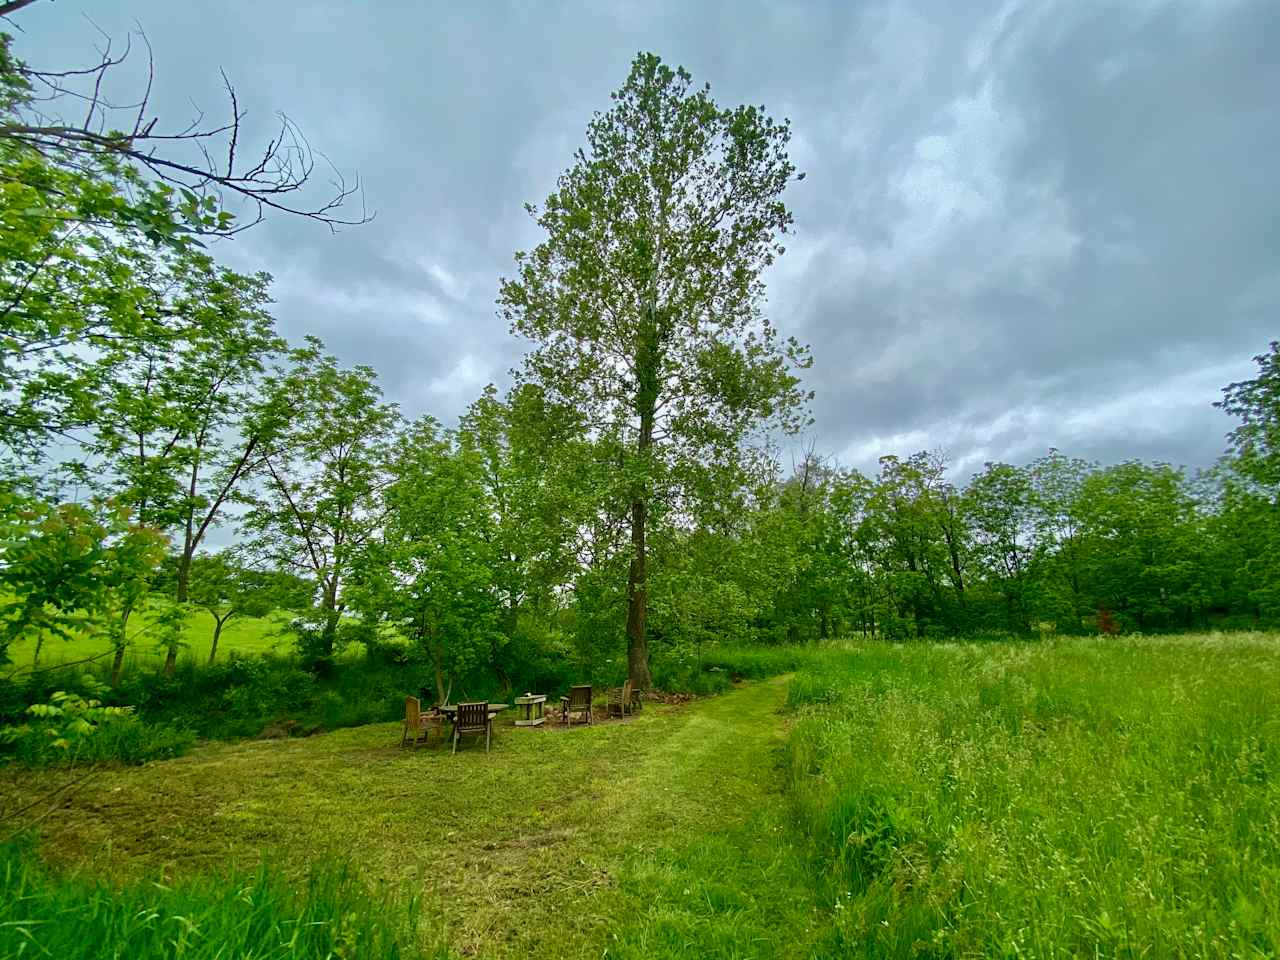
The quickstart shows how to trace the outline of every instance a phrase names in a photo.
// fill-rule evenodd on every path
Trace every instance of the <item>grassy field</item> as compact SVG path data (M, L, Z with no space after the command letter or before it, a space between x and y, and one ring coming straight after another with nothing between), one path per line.
M263 618L233 617L225 625L219 640L218 657L223 659L232 652L252 654L291 649L291 640L280 635L288 621L287 613ZM46 666L61 662L77 661L108 652L111 648L108 640L101 636L82 636L71 640L51 639L45 641L40 653L40 664ZM202 608L195 608L184 628L184 639L187 645L180 654L179 659L193 659L201 663L207 662L215 624L212 615ZM141 664L164 660L164 651L157 649L149 630L145 611L134 615L130 622L132 640L127 656L132 663ZM15 665L30 666L35 651L34 640L24 639L13 644L8 652Z
M786 683L775 679L679 708L650 703L638 718L564 730L500 726L491 755L468 743L453 757L444 749L399 750L399 725L373 725L300 740L210 745L182 759L101 773L43 828L43 853L53 864L120 879L179 878L214 869L253 870L263 852L299 877L316 857L349 857L373 884L421 893L423 949L433 948L441 932L462 955L490 957L810 957L826 924L815 898L801 836L795 829L779 775ZM10 803L33 786L25 779L8 784ZM40 783L58 783L57 774L42 774Z
M1255 635L1061 641L1048 643L863 648L797 675L789 696L799 715L790 748L789 780L800 814L825 862L824 877L837 904L838 955L872 957L973 956L1271 957L1280 953L1280 637Z
M638 718L570 730L512 728L507 714L489 755L479 748L399 750L397 724L370 725L302 739L205 745L184 758L103 771L42 826L41 852L54 870L132 885L163 877L166 889L226 871L249 877L266 858L299 890L315 864L346 859L378 896L419 902L406 955L509 957L1270 957L1280 952L1280 637L1244 635L898 646L865 643L798 656L783 652L721 667L742 675L795 666L794 676L750 682L724 695L679 706L650 704ZM68 773L10 771L0 778L0 813ZM11 935L0 921L0 957Z

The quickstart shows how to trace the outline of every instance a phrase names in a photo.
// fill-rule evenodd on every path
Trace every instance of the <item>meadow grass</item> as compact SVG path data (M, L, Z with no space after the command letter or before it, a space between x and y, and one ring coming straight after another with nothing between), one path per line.
M244 655L291 651L292 639L284 634L290 614L278 612L264 618L234 617L227 621L219 638L218 659L224 661L232 652ZM53 638L47 639L41 648L39 666L44 667L108 654L112 649L109 639L101 634L80 634L68 640ZM179 662L207 663L212 640L214 619L206 609L195 607L184 625L184 645L179 655ZM126 654L126 664L130 667L151 666L164 660L165 652L157 647L147 610L141 610L130 619L130 634L133 638ZM36 642L28 637L11 644L8 655L15 666L31 667Z
M1266 957L1280 949L1280 637L1222 635L895 646L875 643L713 652L716 674L744 676L797 667L793 676L746 683L723 695L678 706L650 702L638 717L571 729L516 730L504 713L491 755L479 748L399 750L399 724L373 724L302 739L207 744L178 759L101 770L42 825L41 856L83 896L85 875L133 892L159 874L171 885L207 884L217 900L219 877L254 878L265 860L285 888L302 890L317 866L348 858L368 889L397 891L389 912L416 898L412 936L396 941L406 955L440 955L441 943L462 956L653 957ZM53 789L77 771L9 769L0 780L0 815L37 791Z
M1257 634L970 645L861 646L795 676L788 695L797 719L789 750L789 785L799 814L822 860L839 955L872 957L969 956L1265 957L1280 949L1280 638Z
M411 896L397 898L392 890L373 891L346 865L328 862L315 865L297 888L265 866L245 875L189 877L170 883L160 879L114 886L93 875L55 876L19 843L0 844L0 958L56 957L60 960L94 960L103 956L195 960L241 957L267 960L329 960L336 957L365 957L385 960L432 955L448 957L445 947L429 948L433 933L418 926Z

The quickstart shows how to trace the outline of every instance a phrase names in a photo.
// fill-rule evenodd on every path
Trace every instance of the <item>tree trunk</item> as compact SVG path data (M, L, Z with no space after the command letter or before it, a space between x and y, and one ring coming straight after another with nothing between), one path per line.
M121 682L125 650L125 645L121 644L116 647L112 663L112 670L110 683L113 688L117 688Z
M170 647L167 651L163 671L163 675L165 679L172 679L176 663L177 647Z
M212 665L215 661L221 631L227 618L218 618L215 613L215 629L213 635L208 663Z
M118 626L118 633L115 639L115 651L112 664L111 687L118 688L121 679L125 652L127 644L127 624L131 614L131 607L127 605L122 609L120 622Z
M641 690L648 689L652 684L648 658L646 626L647 601L646 584L647 580L645 530L647 514L647 506L643 498L636 498L632 504L632 543L633 551L629 570L627 631L629 676L634 687Z
M326 667L332 662L336 641L336 637L339 620L336 601L338 585L336 575L329 579L325 586L322 602L322 609L324 613L324 624L321 637L321 646L318 652L318 658Z
M631 529L632 553L628 578L628 604L627 627L629 677L635 689L646 690L653 686L648 657L646 626L647 600L646 528L647 524L647 491L642 478L639 487L633 495L631 509ZM635 362L636 386L635 411L640 420L636 449L642 470L647 468L646 460L653 445L653 433L657 407L659 375L659 341L656 304L651 302L646 312L637 338Z
M442 706L448 704L452 688L452 679L446 688L444 673L442 667L442 658L440 653L437 649L432 654L436 685L437 697L437 705Z
M193 548L188 547L178 559L177 572L176 599L178 603L186 603L189 598L189 582Z

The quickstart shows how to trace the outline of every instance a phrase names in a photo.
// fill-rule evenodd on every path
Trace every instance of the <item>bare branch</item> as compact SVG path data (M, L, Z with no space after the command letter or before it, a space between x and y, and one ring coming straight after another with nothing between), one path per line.
M154 53L144 30L135 30L147 49L147 80L136 103L126 106L107 95L107 74L126 59L131 43L120 56L113 55L109 36L99 50L100 62L85 68L57 71L23 68L23 74L39 93L17 113L0 121L0 138L23 145L72 169L91 165L94 157L117 156L155 179L195 194L202 202L213 197L220 207L236 197L250 205L252 214L230 224L199 222L191 225L198 233L227 236L259 223L268 209L315 220L331 227L362 224L374 218L361 203L359 215L340 217L336 211L362 189L358 177L349 183L325 156L314 149L289 116L280 113L280 128L254 163L238 169L244 115L236 89L225 72L220 70L230 111L225 122L208 124L203 111L193 104L193 119L184 126L166 133L157 116L147 117L155 81ZM286 195L300 192L313 180L318 159L332 171L328 196L313 204L285 199ZM37 105L60 102L79 101L76 120L69 121ZM17 0L0 4L0 15L23 8L35 0ZM184 142L193 154L189 159L170 151ZM118 126L110 120L123 110L129 113ZM225 162L213 159L223 150L225 141Z
M224 70L220 70L221 75L231 103L233 124L228 150L228 157L226 169L228 177L234 172L239 123L242 116L239 110L238 103L235 91Z
M6 17L29 5L36 0L9 0L9 2L0 3L0 17Z
M148 62L147 67L148 75L145 90L141 101L138 106L134 127L134 136L135 140L139 135L146 136L154 128L157 118L153 118L151 122L147 124L145 133L141 133L140 129L145 118L145 113L149 102L154 81L154 53L146 34L139 29L139 34L146 45Z

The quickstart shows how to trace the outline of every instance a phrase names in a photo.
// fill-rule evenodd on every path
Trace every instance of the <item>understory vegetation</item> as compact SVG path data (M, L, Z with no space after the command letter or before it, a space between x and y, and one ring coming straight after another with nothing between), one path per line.
M109 668L45 671L0 686L0 721L9 724L10 740L0 743L0 755L37 765L108 761L135 763L182 753L197 739L276 738L308 735L362 724L387 722L403 716L405 696L431 695L435 681L433 666L397 651L395 656L351 657L320 676L303 668L295 655L234 655L213 666L182 662L168 678L155 669L132 672L115 688L109 686ZM654 674L662 691L699 695L725 692L735 679L757 679L789 672L811 652L804 647L759 647L734 645L709 647L700 663L666 660ZM598 691L623 683L626 667L619 662L586 663L569 658L521 664L501 681L493 673L482 673L456 688L456 698L503 701L526 690L562 692L575 683L591 683ZM45 731L63 729L65 716L31 714L30 709L61 695L93 700L108 708L129 708L128 714L91 718L98 724L91 735L77 739L74 750L59 747Z

